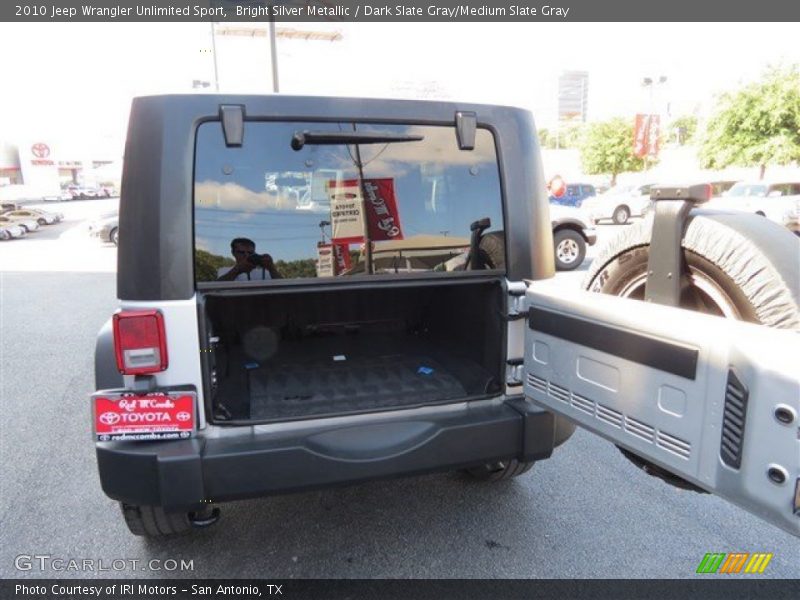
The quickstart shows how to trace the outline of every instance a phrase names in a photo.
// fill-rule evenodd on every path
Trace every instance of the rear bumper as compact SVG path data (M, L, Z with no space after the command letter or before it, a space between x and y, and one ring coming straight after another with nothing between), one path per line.
M454 469L512 457L528 460L548 458L553 449L572 434L575 428L521 398L500 403L466 406L461 410L449 410L423 415L413 411L401 418L382 418L374 414L356 424L339 420L339 425L314 424L283 431L275 426L226 428L210 427L207 436L182 441L131 443L97 442L97 458L103 492L113 499L132 504L192 509L209 502L219 502L357 482L372 479Z
M585 238L588 245L594 245L597 240L597 234L595 228L583 228L583 234Z

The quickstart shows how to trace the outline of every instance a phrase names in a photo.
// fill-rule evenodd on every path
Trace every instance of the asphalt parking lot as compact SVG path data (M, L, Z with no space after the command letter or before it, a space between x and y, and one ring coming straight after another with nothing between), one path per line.
M0 463L3 468L0 491L0 577L303 577L654 578L695 577L696 567L706 552L773 552L765 577L800 578L796 538L716 498L674 489L632 467L611 444L582 431L524 477L499 484L479 484L457 473L438 474L227 504L219 524L192 536L151 542L129 535L116 505L100 491L92 442L88 396L93 390L93 354L95 334L115 308L115 247L87 238L87 221L113 208L113 199L48 206L65 213L66 221L21 240L0 243ZM34 555L124 562L124 569L100 572L41 570L38 562L23 559ZM578 271L557 276L567 286L578 285L596 251L594 247ZM191 561L191 571L164 571L167 559ZM600 226L600 245L619 228Z

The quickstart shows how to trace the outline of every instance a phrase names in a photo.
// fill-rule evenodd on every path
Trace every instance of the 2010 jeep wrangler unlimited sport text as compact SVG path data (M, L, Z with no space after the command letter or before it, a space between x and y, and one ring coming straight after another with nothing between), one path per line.
M553 239L535 129L529 112L507 107L425 102L321 98L193 95L138 98L132 106L121 195L118 291L121 307L99 334L96 353L96 392L92 399L99 471L104 493L119 502L132 533L157 537L214 523L222 501L386 477L461 468L489 481L520 475L570 437L576 422L614 441L631 457L670 482L717 493L797 534L800 506L797 370L788 357L800 355L797 334L711 315L717 314L796 330L799 321L796 282L777 254L797 243L728 215L687 213L693 193L675 189L662 205L684 208L664 217L656 210L654 235L688 219L688 230L727 231L747 240L771 237L770 244L755 242L757 268L773 278L766 300L740 283L725 262L687 243L680 227L672 249L687 262L660 265L673 270L657 285L647 278L649 239L628 239L597 260L587 284L594 290L630 297L553 290ZM696 312L663 305L671 290L669 280L681 282L672 303ZM641 302L649 285L657 303Z

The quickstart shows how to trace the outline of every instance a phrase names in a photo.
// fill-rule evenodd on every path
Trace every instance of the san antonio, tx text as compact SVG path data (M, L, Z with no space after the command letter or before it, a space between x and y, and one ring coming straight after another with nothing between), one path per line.
M243 598L283 595L282 585L271 584L255 585L227 585L205 586L193 584L184 588L172 585L126 584L94 585L74 585L54 584L50 586L15 584L15 595L20 596L28 595L45 596L49 593L54 596L90 596L99 597L104 594L109 595L167 596L176 595L180 592L188 593L192 595L215 596L233 596Z

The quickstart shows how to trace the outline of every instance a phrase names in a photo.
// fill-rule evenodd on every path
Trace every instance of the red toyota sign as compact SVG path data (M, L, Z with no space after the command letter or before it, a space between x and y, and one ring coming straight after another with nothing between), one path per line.
M139 394L114 392L93 394L94 404L94 429L98 441L125 440L181 439L190 437L195 427L195 396L194 392L151 393Z
M36 158L43 159L50 157L50 149L48 145L44 143L36 143L31 146L31 152Z

